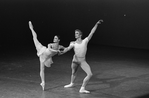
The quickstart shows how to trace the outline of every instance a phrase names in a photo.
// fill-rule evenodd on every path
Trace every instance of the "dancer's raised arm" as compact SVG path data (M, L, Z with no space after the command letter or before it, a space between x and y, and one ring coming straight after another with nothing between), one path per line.
M89 35L88 36L88 40L90 40L95 32L99 23L100 25L102 21L103 23L103 20L99 20L92 29Z

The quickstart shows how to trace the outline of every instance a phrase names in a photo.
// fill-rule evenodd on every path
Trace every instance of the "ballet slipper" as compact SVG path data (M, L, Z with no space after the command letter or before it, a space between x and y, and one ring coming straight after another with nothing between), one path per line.
M69 88L74 86L74 83L70 83L70 84L64 86L64 88Z
M39 84L41 85L43 90L45 90L45 83L44 84L43 82Z
M91 92L84 89L86 88L82 87L81 88L79 91L80 93L84 93L89 94Z

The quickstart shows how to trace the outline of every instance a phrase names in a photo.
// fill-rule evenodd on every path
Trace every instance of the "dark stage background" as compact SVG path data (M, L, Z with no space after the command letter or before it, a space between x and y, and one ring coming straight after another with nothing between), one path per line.
M74 30L79 29L83 31L85 38L89 34L92 28L99 19L103 19L104 21L98 28L95 33L91 41L90 40L90 45L99 45L97 46L104 45L125 47L138 48L149 49L149 37L148 39L149 33L149 0L1 0L0 3L0 48L7 48L12 50L19 47L23 47L25 50L29 47L34 47L31 33L28 27L28 21L31 20L34 26L35 31L37 32L39 40L44 46L53 41L53 36L57 34L61 36L61 42L64 46L68 46L70 41L75 40L74 35Z

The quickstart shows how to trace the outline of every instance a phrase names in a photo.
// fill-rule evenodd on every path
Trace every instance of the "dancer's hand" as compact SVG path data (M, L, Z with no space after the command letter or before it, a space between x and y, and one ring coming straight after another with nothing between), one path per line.
M60 53L60 50L57 50L58 53Z
M29 23L29 28L32 29L33 29L33 26L30 20Z
M102 20L101 18L97 23L98 24L102 24L100 23L104 21Z
M64 54L64 52L59 50L58 55L60 55Z

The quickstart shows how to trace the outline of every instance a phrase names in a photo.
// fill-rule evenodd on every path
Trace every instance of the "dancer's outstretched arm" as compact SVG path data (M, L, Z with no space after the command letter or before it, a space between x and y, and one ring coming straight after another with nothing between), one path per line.
M99 20L92 29L89 35L88 36L88 40L90 40L95 32L99 23L100 25L102 21L103 23L103 20Z
M66 48L65 47L63 51L60 51L59 55L61 55L67 52L73 48L74 47L73 44L75 42L71 42L69 46Z
M64 46L60 45L59 44L59 49L58 47L59 52L64 50L66 48Z

